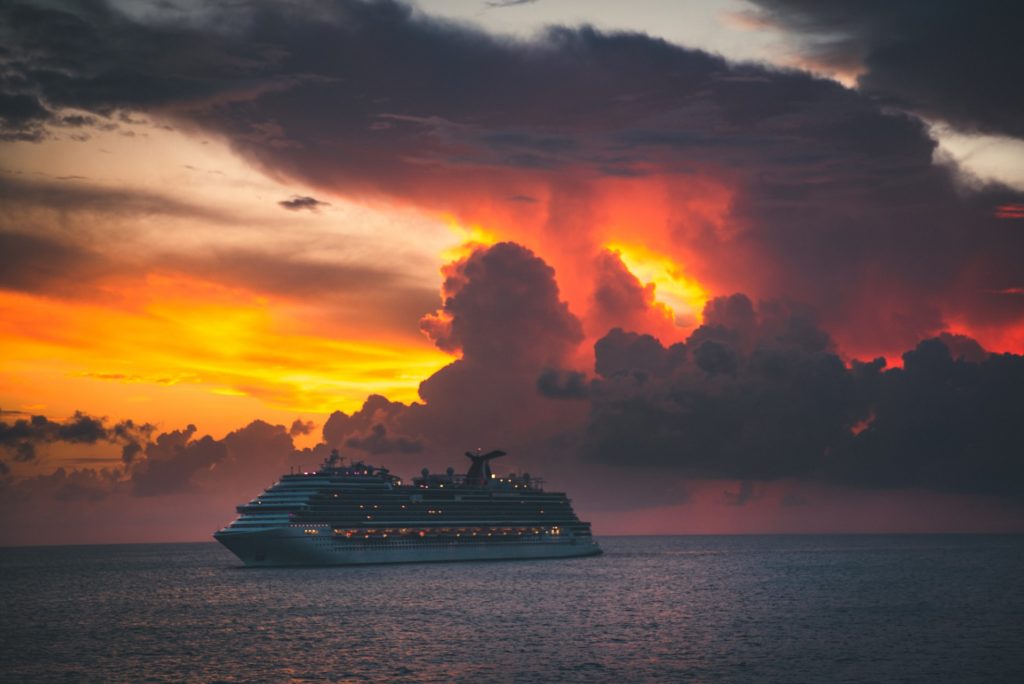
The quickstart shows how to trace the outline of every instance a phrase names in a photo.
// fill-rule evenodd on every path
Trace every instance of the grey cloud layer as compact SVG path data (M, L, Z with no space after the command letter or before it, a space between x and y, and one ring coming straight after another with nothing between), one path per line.
M705 323L686 342L666 348L649 336L614 330L596 344L596 368L599 375L586 391L592 405L582 449L594 460L622 465L671 467L698 478L733 478L747 480L798 478L862 487L922 488L1019 497L1024 476L1024 405L1020 390L1024 385L1024 355L986 353L973 339L950 335L924 341L903 355L904 367L885 370L883 359L845 366L832 349L831 341L808 314L779 303L763 303L756 309L744 295L709 302Z
M524 181L547 183L557 197L599 177L642 178L651 174L712 177L734 191L727 233L693 219L670 227L678 244L705 256L702 273L760 297L792 297L814 303L825 326L857 346L903 348L941 330L951 316L977 324L1001 325L1024 318L1024 299L996 294L1019 286L1024 240L1018 221L995 218L996 205L1022 201L1021 195L995 185L966 194L958 189L954 171L932 164L935 144L920 120L885 109L876 99L806 74L740 64L636 34L605 34L589 28L554 28L532 42L511 41L424 17L396 2L215 4L187 22L167 19L139 23L99 3L71 3L53 8L13 3L4 7L5 74L1 91L55 110L72 106L102 118L128 108L226 136L236 150L273 171L334 192L389 195L448 211L470 197L488 196L501 203L531 195L516 186ZM1020 54L1010 50L980 83L989 91L1019 92ZM551 211L551 232L583 235L591 228L577 211ZM6 119L10 132L54 118L24 104ZM963 34L958 53L983 54L984 34ZM1013 104L994 99L977 105L988 112L1013 115ZM887 21L885 8L873 5L858 26ZM908 78L892 89L913 99L911 86L921 78ZM944 24L925 21L914 30L940 32ZM809 17L827 12L802 8ZM976 11L958 4L960 14Z
M91 416L80 411L64 421L54 421L40 415L16 419L10 422L0 420L0 448L12 455L15 460L24 462L36 459L36 450L39 445L62 442L72 444L94 444L98 442L119 443L123 445L123 459L129 463L136 453L140 443L146 442L155 428L147 423L138 424L129 419L109 425L105 418Z
M828 0L753 0L769 20L806 39L803 50L810 58L831 67L865 69L858 82L864 91L890 103L948 122L959 128L1024 138L1024 90L1018 86L1024 81L1024 55L1019 28L1024 19L1024 6L1012 0L992 0L982 3L960 0L937 2L843 2Z

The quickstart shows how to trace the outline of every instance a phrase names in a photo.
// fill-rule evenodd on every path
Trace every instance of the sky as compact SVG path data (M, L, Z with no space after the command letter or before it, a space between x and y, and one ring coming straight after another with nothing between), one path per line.
M1024 532L1024 95L1019 3L903 2L512 0L146 2L13 0L0 13L0 545L205 540L244 502L291 468L313 468L331 449L406 474L462 463L467 448L504 449L503 467L544 476L601 533Z

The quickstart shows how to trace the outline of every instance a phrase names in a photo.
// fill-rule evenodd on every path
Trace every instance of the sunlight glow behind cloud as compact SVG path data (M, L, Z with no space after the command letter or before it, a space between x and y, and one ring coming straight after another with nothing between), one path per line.
M701 324L703 308L711 296L699 282L687 275L684 267L674 262L671 258L651 251L639 245L629 245L621 243L606 244L607 249L618 254L622 261L633 274L644 284L653 283L655 287L655 300L665 305L672 312L676 325L688 329L692 329Z

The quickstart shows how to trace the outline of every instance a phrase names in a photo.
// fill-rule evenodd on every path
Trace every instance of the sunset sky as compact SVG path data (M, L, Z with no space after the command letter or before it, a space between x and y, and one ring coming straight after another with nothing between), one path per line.
M289 467L314 467L331 448L404 474L463 463L466 448L506 449L502 467L544 475L551 489L565 490L598 534L792 532L1024 531L1024 88L1020 3L836 3L793 0L489 0L231 2L11 1L0 9L0 544L203 540Z

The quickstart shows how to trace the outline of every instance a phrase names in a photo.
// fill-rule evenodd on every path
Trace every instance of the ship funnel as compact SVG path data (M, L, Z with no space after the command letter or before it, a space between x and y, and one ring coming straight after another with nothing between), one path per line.
M478 449L477 453L467 451L466 455L472 462L466 476L466 480L467 484L484 485L487 481L491 479L491 470L489 462L495 458L506 455L506 452L495 450L485 454L480 454Z

